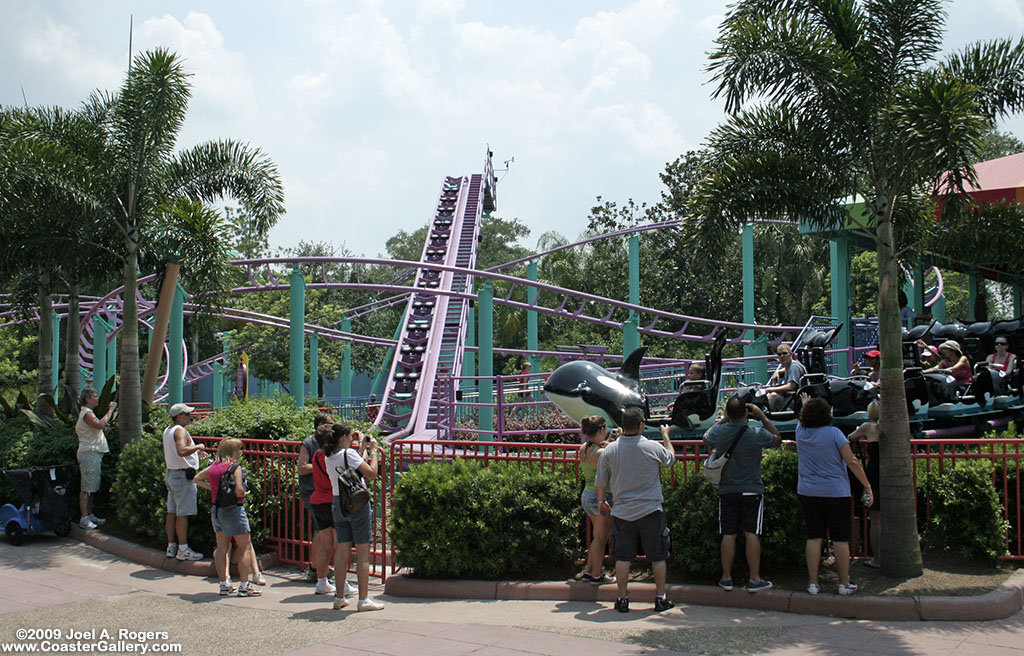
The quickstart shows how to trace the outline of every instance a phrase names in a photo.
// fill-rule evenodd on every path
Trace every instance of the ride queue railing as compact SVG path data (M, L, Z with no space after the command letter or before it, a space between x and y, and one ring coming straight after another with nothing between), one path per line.
M426 462L444 462L459 458L475 460L486 466L495 462L503 462L555 471L578 481L581 474L578 463L579 444L445 440L395 440L386 453L381 449L382 470L372 483L374 531L370 548L371 575L384 582L389 574L401 569L399 556L389 544L387 528L394 505L393 491L403 471ZM269 529L268 544L272 545L282 563L300 565L309 562L312 531L308 515L298 496L297 467L300 441L243 439L243 451L250 478L258 478L263 511L256 520L257 526ZM987 460L993 464L993 484L1002 502L1004 518L1009 524L1005 539L1007 554L1001 558L1008 561L1024 561L1024 542L1022 538L1021 471L1024 458L1024 439L931 439L910 441L915 489L920 479L963 460ZM662 471L663 484L670 489L689 476L696 475L708 454L701 440L673 441L677 462L693 464ZM864 514L851 502L851 520L861 536L869 534ZM924 499L917 499L927 519L931 512L931 500L926 491ZM195 441L215 448L222 438L197 436ZM861 539L856 558L867 558L866 540ZM784 448L795 449L794 442L785 442ZM590 537L589 524L585 527L587 544Z

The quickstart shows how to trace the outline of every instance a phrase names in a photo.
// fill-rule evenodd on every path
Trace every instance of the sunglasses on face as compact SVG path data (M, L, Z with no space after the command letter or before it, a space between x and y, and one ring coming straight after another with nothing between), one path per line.
M996 342L995 345L998 346L1008 346L1008 343L1006 342Z
M780 356L790 355L790 352L788 351L779 351L778 350L777 355Z

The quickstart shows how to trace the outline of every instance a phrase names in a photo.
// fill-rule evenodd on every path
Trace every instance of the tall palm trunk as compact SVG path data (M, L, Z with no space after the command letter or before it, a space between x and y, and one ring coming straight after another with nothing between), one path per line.
M909 424L903 373L902 338L899 312L897 263L894 254L891 209L883 198L876 209L878 237L877 260L880 278L878 301L878 313L881 359L880 458L881 498L885 500L881 513L881 536L880 555L883 574L902 578L921 576L923 569L917 527L915 493L912 471Z
M52 384L53 361L52 334L52 319L53 311L50 284L52 276L50 268L46 266L37 267L37 302L39 314L38 331L38 372L35 411L38 415L51 418L54 416L54 409L44 395L50 395L54 392Z
M138 244L135 233L131 231L126 239L126 253L124 267L124 288L123 295L122 328L120 336L121 349L120 376L118 383L120 409L119 432L122 445L142 438L141 384L139 365L137 287L137 270Z
M69 293L67 328L66 363L65 367L66 385L68 394L74 399L78 396L81 386L79 350L80 346L81 328L80 305L80 284L75 280L70 286Z

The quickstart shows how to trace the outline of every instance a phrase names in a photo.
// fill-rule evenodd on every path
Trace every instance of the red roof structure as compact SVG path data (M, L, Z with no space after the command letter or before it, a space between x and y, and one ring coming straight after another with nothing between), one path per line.
M1024 203L1024 153L1020 153L974 164L977 178L977 185L967 185L966 189L976 200L984 202L1015 201Z

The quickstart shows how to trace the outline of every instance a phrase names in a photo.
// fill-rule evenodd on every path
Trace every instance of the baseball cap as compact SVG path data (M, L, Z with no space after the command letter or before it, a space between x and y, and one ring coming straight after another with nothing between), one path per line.
M865 357L870 358L877 358L881 356L880 351L876 349L872 349L865 353Z
M194 412L195 408L182 403L172 405L168 411L169 416L173 418L181 414L190 414Z

